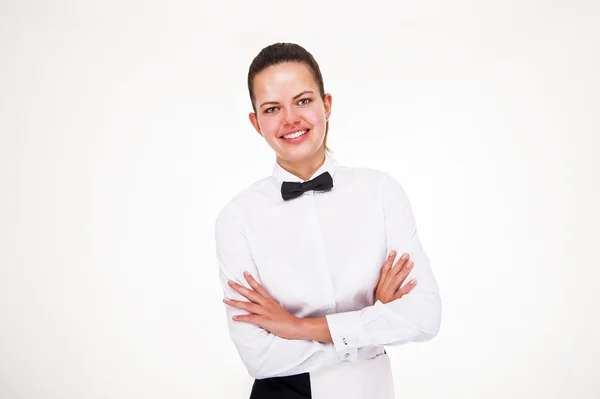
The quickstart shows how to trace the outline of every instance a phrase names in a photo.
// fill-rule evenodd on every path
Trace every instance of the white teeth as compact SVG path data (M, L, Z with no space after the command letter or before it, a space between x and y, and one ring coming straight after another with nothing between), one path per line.
M300 137L302 135L306 133L306 130L302 130L288 135L283 136L283 138L288 139Z

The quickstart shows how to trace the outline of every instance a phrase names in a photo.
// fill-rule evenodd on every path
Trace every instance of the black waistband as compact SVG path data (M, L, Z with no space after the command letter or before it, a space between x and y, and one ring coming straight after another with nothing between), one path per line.
M249 399L303 399L312 398L309 373L305 373L301 374L282 377L277 377L255 380L252 389L251 394Z

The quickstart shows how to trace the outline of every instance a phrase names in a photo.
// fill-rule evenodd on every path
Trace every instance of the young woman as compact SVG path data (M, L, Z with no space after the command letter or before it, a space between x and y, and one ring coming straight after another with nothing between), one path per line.
M240 192L219 213L215 227L217 254L230 335L250 375L256 379L249 398L325 398L390 399L395 396L389 358L383 346L430 339L439 333L441 306L438 286L419 240L410 203L401 185L387 173L371 169L340 166L333 160L326 144L333 97L326 93L318 64L309 52L297 44L279 43L264 48L251 63L248 76L248 86L253 109L249 119L253 127L274 151L276 158L271 176L261 179Z

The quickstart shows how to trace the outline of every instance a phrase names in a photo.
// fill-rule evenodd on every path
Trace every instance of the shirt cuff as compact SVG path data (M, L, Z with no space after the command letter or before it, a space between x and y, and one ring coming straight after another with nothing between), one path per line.
M364 331L361 319L360 311L353 311L349 312L326 315L326 318L335 349L341 351L365 346L363 342L364 338Z
M385 305L378 300L374 305L359 311L353 311L326 315L326 318L335 349L339 351L363 347L371 345L369 335L365 330L365 326L376 320L381 313L382 309Z

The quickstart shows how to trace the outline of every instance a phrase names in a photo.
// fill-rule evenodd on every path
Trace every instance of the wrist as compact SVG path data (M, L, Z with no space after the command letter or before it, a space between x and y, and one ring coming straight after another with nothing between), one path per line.
M298 339L305 340L311 340L328 343L333 343L330 333L326 318L327 317L322 317L304 318L300 318L298 324Z
M307 335L307 328L306 323L304 318L296 317L295 316L293 327L294 335L291 339L297 340L301 340L306 339L303 337Z

